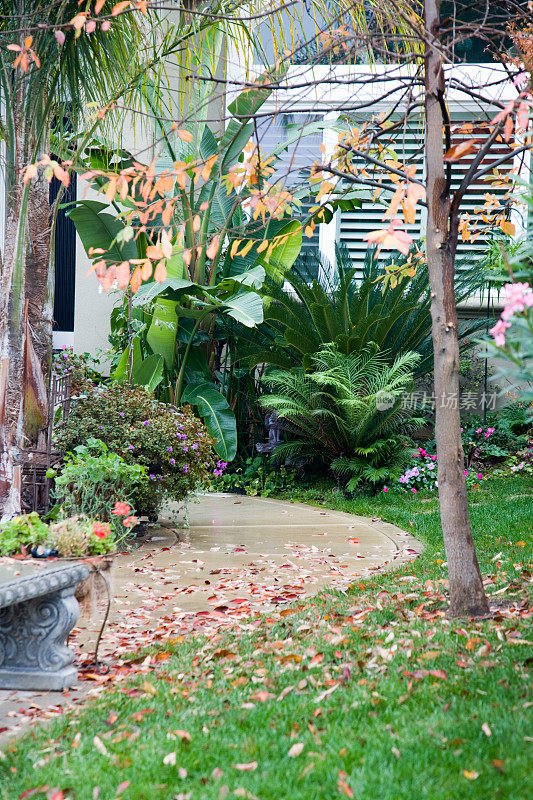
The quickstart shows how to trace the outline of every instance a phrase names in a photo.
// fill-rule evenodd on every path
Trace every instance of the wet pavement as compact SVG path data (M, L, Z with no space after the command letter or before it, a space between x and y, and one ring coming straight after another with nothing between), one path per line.
M253 497L209 494L189 506L189 528L180 528L184 516L170 506L171 517L177 517L177 522L164 522L152 531L151 539L133 551L117 555L113 568L113 596L108 623L100 643L99 657L119 663L122 655L156 642L197 631L207 632L264 611L274 613L285 605L311 596L327 585L343 592L357 579L383 568L390 568L416 556L422 548L414 537L386 522L300 504ZM21 730L28 721L56 716L61 709L102 688L94 674L69 693L39 693L0 691L0 740ZM105 605L99 601L90 616L82 615L72 637L72 643L80 658L93 652Z

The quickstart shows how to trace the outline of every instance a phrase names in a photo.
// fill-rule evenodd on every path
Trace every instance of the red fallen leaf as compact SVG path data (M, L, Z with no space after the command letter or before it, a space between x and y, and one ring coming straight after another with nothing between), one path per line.
M136 712L131 715L132 719L137 722L140 722L145 714L155 713L155 709L153 709L147 708L149 709L144 709Z
M354 798L354 793L350 786L347 784L346 779L348 777L346 773L342 771L339 771L339 779L337 784L340 791L350 798Z
M440 678L446 680L447 680L447 675L445 671L443 670L434 669L429 671L429 674L433 676L433 677Z
M274 696L269 692L267 690L263 690L251 695L250 699L255 700L262 703L266 702L268 699Z
M63 800L63 792L64 791L60 790L59 791L55 793L51 796L50 795L49 800Z
M186 731L179 729L172 732L182 740L189 741L192 739L191 734Z
M352 537L347 540L352 543L358 543L360 542L359 538Z
M44 792L49 787L45 786L42 786L26 790L21 793L18 800L24 800L24 798L29 798L35 795L35 794Z
M457 660L456 662L457 666L461 667L462 668L466 668L468 667L468 663L466 661L462 660Z
M122 782L121 782L117 788L116 792L116 796L119 796L124 790L128 788L130 784L130 780L126 780Z
M320 663L323 659L323 653L317 653L310 661L309 666L314 666Z

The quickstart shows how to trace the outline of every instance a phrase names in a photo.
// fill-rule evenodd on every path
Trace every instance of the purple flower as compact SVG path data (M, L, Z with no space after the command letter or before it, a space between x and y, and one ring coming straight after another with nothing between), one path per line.
M135 449L133 445L130 444L128 447L129 450L133 450Z
M103 429L103 427L104 426L100 425L99 424L98 429Z
M119 415L122 417L126 416L124 415L126 414L122 411L118 413L120 414Z
M384 488L383 486L383 492L388 492L389 490L389 488L385 486Z
M157 477L153 474L150 474L149 476L150 480L155 480L156 478Z
M198 450L198 444L196 443L195 442L192 446L192 450Z
M172 452L173 449L172 446L169 446L168 448L168 452Z
M189 469L188 464L184 464L186 465L183 465L183 470L186 474L187 473Z
M188 446L184 445L183 447L183 451L186 452L188 452L188 448L189 450Z
M142 424L146 426L150 423L149 422L148 420L144 420Z
M173 467L175 464L176 463L174 458L173 457L170 461L170 463Z

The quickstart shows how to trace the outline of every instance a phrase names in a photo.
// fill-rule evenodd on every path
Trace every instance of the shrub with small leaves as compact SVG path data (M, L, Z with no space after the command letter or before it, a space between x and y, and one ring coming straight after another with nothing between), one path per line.
M78 354L74 352L72 348L65 347L54 353L53 364L53 370L58 375L72 374L71 384L73 395L84 391L87 385L91 386L94 382L98 383L102 378L101 374L94 367L99 365L99 361L87 353Z
M114 384L104 387L93 387L90 391L86 389L86 396L73 401L68 420L58 433L56 443L64 452L84 444L89 437L96 437L105 443L111 452L119 454L128 464L138 464L145 468L148 481L137 484L132 496L119 499L129 499L138 513L154 517L164 497L177 501L183 500L208 478L216 467L217 458L213 448L213 441L201 420L195 416L188 405L178 409L160 402L145 388Z

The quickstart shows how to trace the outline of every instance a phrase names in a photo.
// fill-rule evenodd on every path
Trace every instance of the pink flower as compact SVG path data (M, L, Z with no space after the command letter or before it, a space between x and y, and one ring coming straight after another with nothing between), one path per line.
M432 455L431 458L432 461L436 461L437 459L437 455Z
M478 479L482 479L483 476L482 473L477 473L477 477Z
M413 488L411 488L411 492L413 493L417 493L417 489Z
M124 526L127 527L131 528L138 524L138 518L132 515L125 518L123 521Z
M117 501L115 504L114 508L111 513L118 516L127 516L132 510L131 506L126 503L127 502Z
M469 470L467 469L465 469L464 472L465 477L469 475Z
M504 309L501 315L502 320L507 320L516 313L520 313L527 307L533 307L533 291L527 282L507 283L504 288L506 296L506 301Z
M383 492L388 492L389 490L389 488L385 486L384 488L383 486Z
M489 330L494 339L495 343L499 348L505 346L505 330L510 327L510 323L507 322L500 318L497 323Z
M97 521L93 523L93 532L96 537L100 539L104 539L111 534L111 531L109 523L103 523Z

